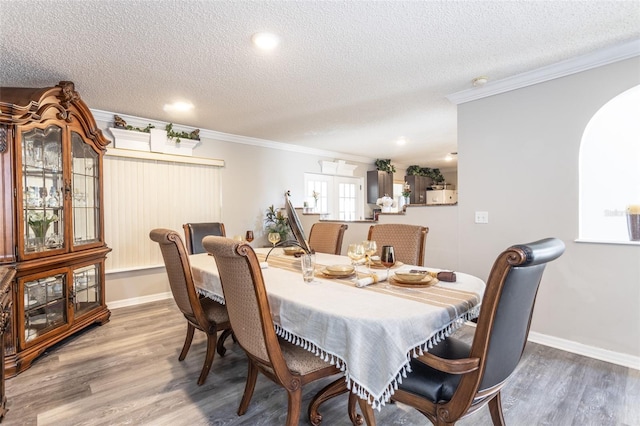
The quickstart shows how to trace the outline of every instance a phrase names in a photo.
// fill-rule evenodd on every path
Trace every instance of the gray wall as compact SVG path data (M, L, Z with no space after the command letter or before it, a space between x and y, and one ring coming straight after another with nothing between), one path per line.
M583 344L640 357L640 246L583 243L575 242L578 236L578 165L580 142L585 127L597 110L613 97L640 83L640 57L631 59L547 82L459 105L458 112L459 251L460 270L486 278L495 255L509 245L551 236L561 238L567 246L565 255L548 267L540 289L532 325L532 331ZM489 211L489 224L474 224L474 211Z

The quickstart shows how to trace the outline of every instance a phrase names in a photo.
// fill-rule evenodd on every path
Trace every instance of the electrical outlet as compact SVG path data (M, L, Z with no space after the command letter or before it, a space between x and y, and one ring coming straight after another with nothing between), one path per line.
M480 224L488 224L489 221L488 216L488 212L484 211L476 211L475 214L475 223Z

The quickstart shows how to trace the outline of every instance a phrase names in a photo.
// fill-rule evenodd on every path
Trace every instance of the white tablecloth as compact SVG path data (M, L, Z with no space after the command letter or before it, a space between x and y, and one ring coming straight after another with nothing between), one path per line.
M310 284L304 283L300 272L272 266L281 261L294 260L277 249L269 256L270 266L262 271L277 332L282 337L309 350L340 367L344 372L348 387L360 397L367 399L376 408L388 401L399 379L406 374L410 359L426 350L450 334L467 320L477 316L485 285L483 280L457 271L457 283L441 282L427 289L401 288L384 282L358 289L353 282L317 278ZM223 295L214 258L205 253L189 256L195 283L202 294L223 302ZM318 253L316 257L317 265L349 264L349 257ZM419 268L405 265L398 270L405 270ZM428 267L418 269L438 270ZM255 249L259 254L263 249Z

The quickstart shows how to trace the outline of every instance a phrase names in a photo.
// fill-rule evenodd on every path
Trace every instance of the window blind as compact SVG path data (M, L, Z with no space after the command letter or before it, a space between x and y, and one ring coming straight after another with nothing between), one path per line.
M148 268L164 265L158 245L149 239L150 230L156 228L167 228L177 231L184 240L182 225L188 222L210 222L221 221L221 176L220 167L208 165L169 161L111 156L107 153L104 159L104 188L105 242L114 250L107 256L106 273Z

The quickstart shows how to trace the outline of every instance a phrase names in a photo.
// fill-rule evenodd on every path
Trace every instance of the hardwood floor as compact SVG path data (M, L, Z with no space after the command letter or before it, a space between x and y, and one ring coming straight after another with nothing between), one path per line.
M187 358L181 363L178 358L186 331L186 323L171 299L133 307L114 309L111 321L103 326L94 326L54 347L35 361L31 368L7 381L8 412L2 424L9 425L189 425L283 425L286 417L287 393L260 375L248 412L240 418L236 413L243 390L247 364L243 352L229 338L226 343L227 353L223 358L216 355L210 375L203 386L197 386L196 382L204 359L206 338L197 332ZM503 391L503 406L508 426L551 425L613 425L640 426L640 371L630 369L530 343L515 376ZM428 421L416 411L401 404L388 404L375 414L379 425L428 425ZM322 405L323 425L332 426L350 425L346 412L346 395ZM457 424L464 426L492 425L487 407ZM305 414L300 423L307 426L306 408L313 395L331 380L325 380L305 387L303 406ZM469 339L474 329L465 326L457 336Z

